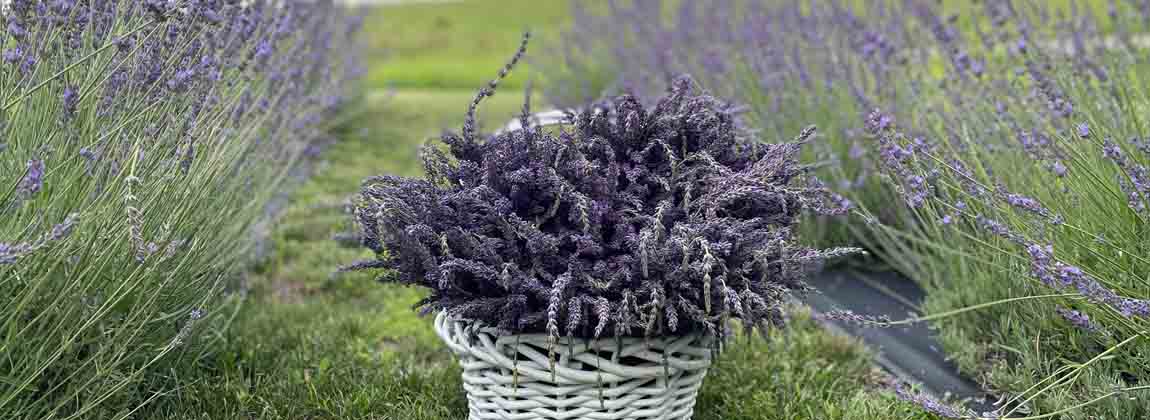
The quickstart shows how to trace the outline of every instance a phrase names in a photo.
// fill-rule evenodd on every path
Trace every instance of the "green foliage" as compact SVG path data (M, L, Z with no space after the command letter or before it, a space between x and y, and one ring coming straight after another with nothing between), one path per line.
M704 420L736 419L807 419L852 420L890 418L924 420L937 418L879 391L888 386L889 377L872 364L869 353L865 352L855 340L828 333L812 321L804 310L797 310L788 330L776 330L765 338L738 337L720 357L719 361L710 371L699 396L696 417Z

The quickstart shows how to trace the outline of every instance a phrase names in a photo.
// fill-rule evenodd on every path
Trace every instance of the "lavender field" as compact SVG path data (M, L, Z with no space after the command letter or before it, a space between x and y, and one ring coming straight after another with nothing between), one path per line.
M1150 199L1147 62L1150 4L1141 0L965 1L893 0L855 1L726 0L330 2L191 0L12 0L0 8L0 419L460 419L472 415L456 358L421 313L444 311L499 327L502 334L542 334L552 343L701 333L713 339L714 360L693 409L695 419L1150 419L1150 264L1146 238ZM931 390L882 362L894 354L845 332L899 330L924 324L942 357L990 399L968 402ZM907 313L888 313L862 303L847 310L811 310L807 277L831 270L902 299L869 279L893 273L924 291ZM559 127L540 127L520 114L553 109L596 110ZM529 29L531 37L516 65L504 67ZM511 120L529 129L491 135Z

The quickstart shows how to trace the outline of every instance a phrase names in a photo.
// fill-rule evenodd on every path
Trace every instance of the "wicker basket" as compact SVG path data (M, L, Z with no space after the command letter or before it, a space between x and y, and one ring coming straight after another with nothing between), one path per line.
M706 337L694 336L644 339L638 338L561 341L554 346L555 362L548 359L548 338L543 334L508 336L501 336L490 328L479 328L441 313L435 319L436 332L458 356L463 369L462 378L469 402L469 420L684 420L692 417L697 392L711 362L711 351Z

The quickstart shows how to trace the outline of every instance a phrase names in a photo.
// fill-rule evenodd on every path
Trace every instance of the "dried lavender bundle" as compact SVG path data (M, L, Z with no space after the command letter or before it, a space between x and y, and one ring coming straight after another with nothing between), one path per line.
M814 131L809 127L793 143L763 144L741 132L730 104L692 90L690 79L680 77L651 108L628 94L599 102L569 116L569 125L556 134L526 124L526 128L481 138L475 134L474 108L496 85L481 90L469 110L462 134L445 134L441 143L424 148L425 179L379 176L365 180L354 212L366 246L377 252L377 260L353 264L352 269L386 269L378 280L425 286L432 293L417 305L425 311L444 311L512 333L546 333L552 336L595 338L605 335L676 335L696 333L724 337L728 318L741 319L746 327L763 330L782 324L783 297L788 293L806 291L804 273L827 256L845 250L810 250L795 243L793 231L800 214L809 211L831 213L842 211L818 183L808 183L808 168L798 162L798 153Z

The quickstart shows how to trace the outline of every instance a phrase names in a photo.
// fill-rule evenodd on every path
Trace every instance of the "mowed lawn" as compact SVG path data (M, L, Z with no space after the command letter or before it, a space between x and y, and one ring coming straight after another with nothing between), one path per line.
M365 28L373 47L370 72L361 106L349 111L351 122L339 130L340 141L325 153L312 178L293 193L290 206L273 229L273 253L246 277L247 300L228 329L214 333L219 343L194 366L171 374L172 389L141 410L136 417L148 419L334 419L455 420L466 418L466 402L455 361L433 333L430 318L419 318L410 308L425 292L417 289L381 284L362 274L334 275L337 266L370 256L365 250L342 245L333 238L351 227L344 205L365 177L382 173L419 176L418 146L447 128L458 129L475 88L491 77L516 46L522 30L529 27L544 38L558 29L568 8L560 1L482 1L381 7L372 14ZM871 366L867 352L853 340L823 332L802 310L796 310L792 328L766 337L736 337L706 381L696 412L697 419L932 419L878 389L883 376ZM498 127L517 114L530 68L523 68L510 79L506 89L484 103L479 114L486 128Z
M393 86L399 88L451 88L474 89L490 78L517 45L523 31L532 30L535 36L531 49L539 49L557 44L556 34L565 21L570 8L565 0L474 0L438 3L433 2L379 8L370 21L368 31L372 32L369 42L372 52L369 58L370 67L368 82L376 86ZM507 87L520 87L527 78L519 77L507 81Z

